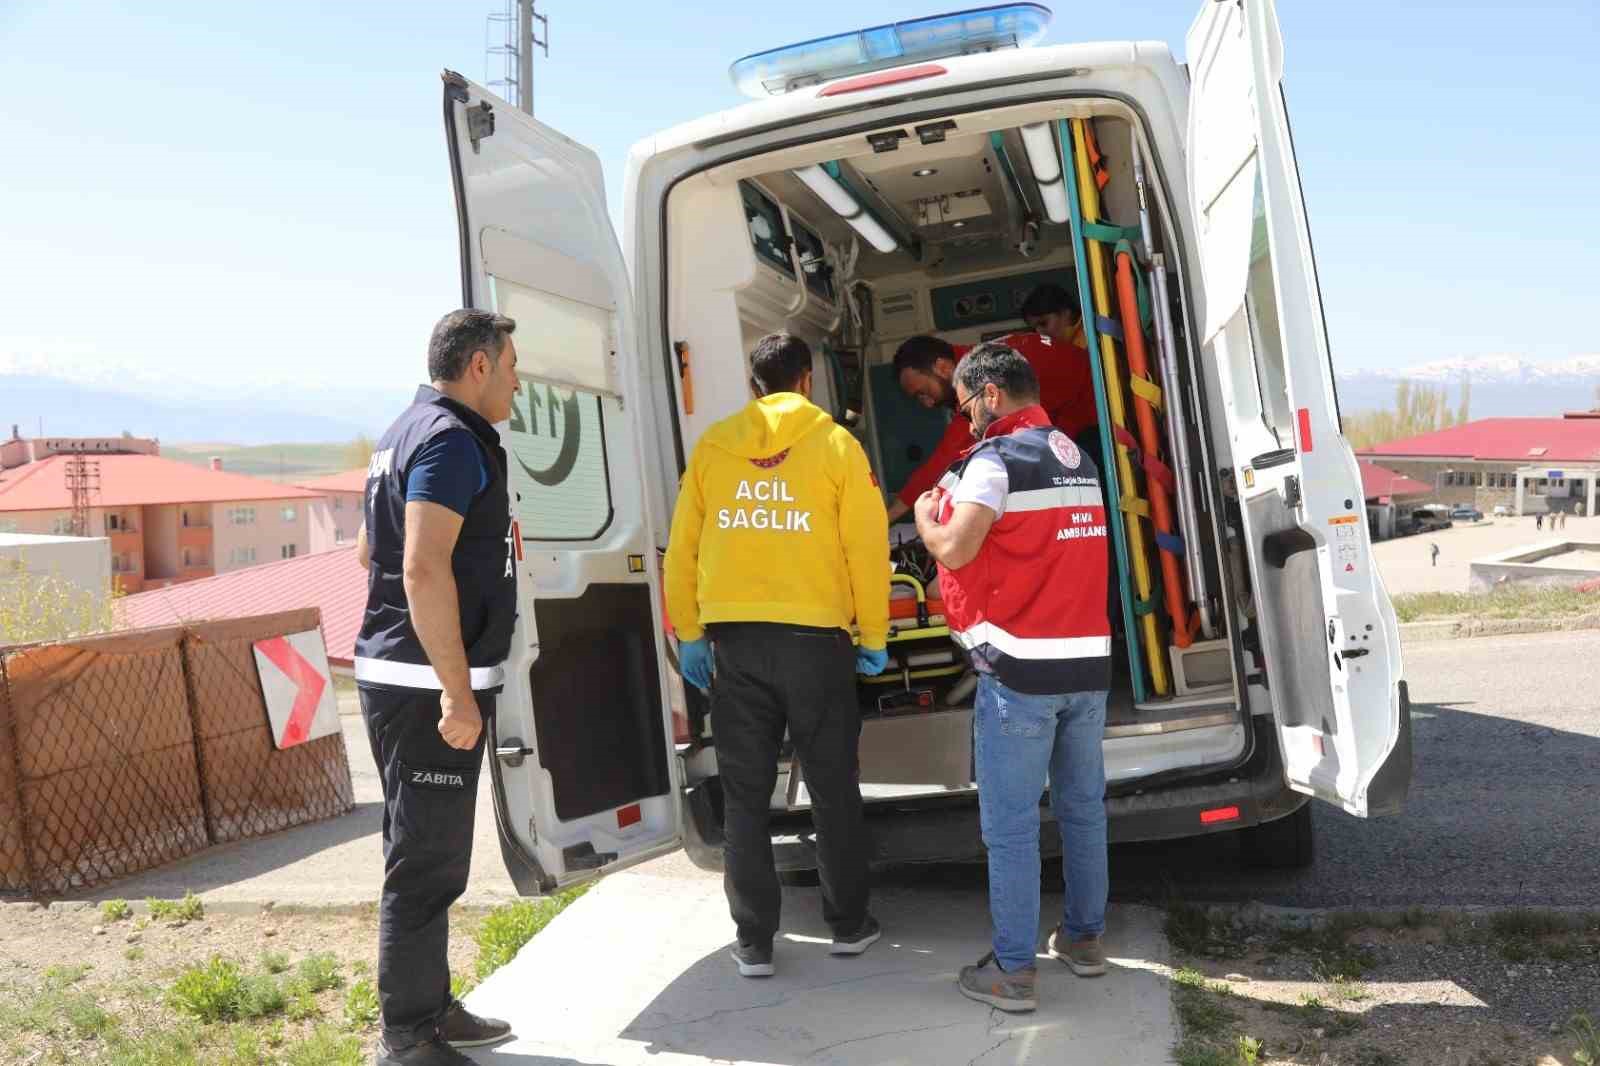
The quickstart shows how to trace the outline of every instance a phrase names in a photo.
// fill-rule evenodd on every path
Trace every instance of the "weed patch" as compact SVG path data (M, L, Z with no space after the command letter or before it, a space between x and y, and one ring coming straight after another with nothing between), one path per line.
M201 920L205 914L202 901L189 892L180 900L164 900L150 899L146 901L152 921L184 924Z
M340 972L341 967L337 958L330 954L315 954L301 961L296 971L296 984L312 993L318 993L342 987L344 980Z
M344 1004L345 1018L352 1028L364 1029L375 1024L379 1016L379 1001L375 986L369 978L362 977L347 989Z
M1571 589L1532 589L1513 587L1486 594L1462 593L1416 593L1393 596L1393 602L1399 622L1465 617L1500 619L1578 617L1600 608L1600 596Z
M1172 947L1180 954L1221 959L1241 957L1245 952L1230 922L1216 920L1204 907L1179 901L1172 901L1168 906L1164 922L1164 931Z
M173 1009L205 1023L212 1023L237 1018L244 985L244 975L234 963L215 956L207 964L188 968L179 974L168 994L168 1003Z
M359 1039L351 1035L343 1034L328 1026L319 1026L310 1037L286 1049L283 1058L285 1066L362 1066L363 1060Z
M132 907L126 900L115 899L102 902L99 909L102 919L107 922L118 922L132 917Z
M583 894L587 885L546 899L520 900L497 907L486 916L476 932L475 938L479 951L476 968L477 977L481 980L512 960L518 952L558 914Z
M1578 1014L1569 1020L1567 1028L1569 1033L1577 1043L1573 1056L1573 1062L1578 1066L1600 1066L1600 1032L1591 1018L1585 1014Z

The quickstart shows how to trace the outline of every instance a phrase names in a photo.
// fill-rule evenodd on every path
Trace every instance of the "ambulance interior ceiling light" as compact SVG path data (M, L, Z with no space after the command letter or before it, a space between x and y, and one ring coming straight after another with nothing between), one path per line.
M757 100L852 74L860 74L933 59L1033 45L1043 38L1053 16L1049 8L1036 3L1012 3L893 23L794 44L741 58L730 67L730 77L740 92Z
M1061 154L1058 149L1049 123L1037 123L1022 126L1020 131L1031 167L1049 220L1053 223L1066 223L1069 219L1068 199L1065 185Z
M820 165L813 165L793 171L794 175L875 248L878 252L887 253L897 251L899 244L895 237L870 213L858 201L853 194Z

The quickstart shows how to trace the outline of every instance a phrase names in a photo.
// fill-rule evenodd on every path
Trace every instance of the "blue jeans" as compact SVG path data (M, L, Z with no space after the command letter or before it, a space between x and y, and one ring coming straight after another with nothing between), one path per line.
M1040 801L1048 775L1052 807L1061 833L1066 894L1064 926L1073 939L1102 934L1108 893L1108 877L1103 740L1107 692L1099 691L1037 696L1011 691L991 675L980 675L975 705L974 740L982 835L987 850L994 953L1004 971L1034 967L1038 941L1040 897Z

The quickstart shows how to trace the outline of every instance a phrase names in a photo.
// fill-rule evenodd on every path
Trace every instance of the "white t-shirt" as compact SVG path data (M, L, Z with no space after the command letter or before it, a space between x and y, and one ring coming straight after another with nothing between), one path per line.
M1004 516L1009 484L1005 467L1001 459L989 449L972 457L968 462L958 482L951 493L952 506L970 502L982 504L1000 517Z

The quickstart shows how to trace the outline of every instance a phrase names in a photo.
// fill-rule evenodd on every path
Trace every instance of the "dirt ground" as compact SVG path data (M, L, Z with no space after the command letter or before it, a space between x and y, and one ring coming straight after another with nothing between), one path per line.
M251 913L211 913L191 922L153 921L144 913L109 922L98 909L48 910L29 904L0 904L0 1062L22 1065L85 1062L156 1066L188 1066L193 1063L257 1066L282 1062L303 1066L368 1062L378 1033L359 1007L369 987L356 989L354 1017L346 1004L355 986L370 983L376 960L376 911L371 906L338 910L268 910ZM258 1022L200 1024L170 1006L171 989L181 972L216 957L233 960L246 975L281 969L283 981L292 980L302 961L320 954L335 958L338 986L320 991L307 1003ZM451 972L471 976L478 951L471 934L485 912L480 909L452 913Z
M1174 951L1176 1005L1185 1037L1175 1056L1181 1066L1590 1066L1600 1061L1600 916L1521 912L1335 916L1324 925L1270 927L1188 911L1168 920Z

